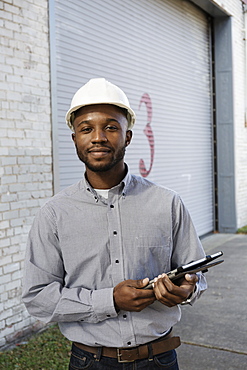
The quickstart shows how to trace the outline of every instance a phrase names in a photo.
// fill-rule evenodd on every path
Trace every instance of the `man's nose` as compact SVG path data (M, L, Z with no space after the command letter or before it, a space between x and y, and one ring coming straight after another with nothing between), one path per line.
M90 141L95 142L106 142L107 140L106 134L104 130L100 129L96 129L95 131L94 129L92 136L92 140Z

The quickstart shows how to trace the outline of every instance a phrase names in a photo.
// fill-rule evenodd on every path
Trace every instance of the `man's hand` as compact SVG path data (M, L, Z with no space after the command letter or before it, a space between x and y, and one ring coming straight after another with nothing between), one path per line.
M171 307L180 304L188 298L194 291L196 283L198 280L197 274L186 274L184 278L179 282L179 286L175 285L168 277L166 274L161 274L153 284L153 291L157 300L166 306Z
M142 288L148 284L149 280L150 279L146 278L142 280L127 280L120 283L114 287L113 296L116 310L120 310L140 312L146 307L153 303L156 300L154 292L152 289L143 290Z

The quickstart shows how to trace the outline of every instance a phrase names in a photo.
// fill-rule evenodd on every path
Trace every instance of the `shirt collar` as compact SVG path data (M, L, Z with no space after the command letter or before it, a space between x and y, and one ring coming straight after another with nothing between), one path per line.
M131 175L129 171L128 165L125 162L126 174L123 180L117 185L110 189L108 190L112 191L116 190L120 193L125 197L127 190L131 180ZM91 186L86 177L86 173L84 173L83 184L87 191L91 192L93 194L96 201L97 202L99 198L98 199L98 194L92 186ZM121 189L121 191L118 190Z

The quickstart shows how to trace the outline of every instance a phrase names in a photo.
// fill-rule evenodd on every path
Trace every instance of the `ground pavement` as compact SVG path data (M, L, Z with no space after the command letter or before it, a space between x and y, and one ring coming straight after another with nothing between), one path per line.
M211 254L222 250L224 254L224 263L210 269L206 274L208 285L208 289L196 303L193 307L187 305L182 307L182 320L174 327L174 333L181 337L182 344L177 350L180 370L229 370L236 369L247 370L247 259L247 235L235 234L213 234L203 239L202 243L207 254Z

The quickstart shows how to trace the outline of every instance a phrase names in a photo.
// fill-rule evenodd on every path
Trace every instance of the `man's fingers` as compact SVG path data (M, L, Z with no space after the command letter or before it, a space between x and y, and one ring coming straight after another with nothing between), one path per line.
M141 280L127 280L120 283L114 287L113 294L114 302L116 308L128 311L134 311L138 312L154 302L155 300L155 296L153 290L141 289L147 285L150 279L146 278Z
M145 279L137 280L133 280L133 286L137 288L141 289L148 285L149 281L149 278L143 278Z
M177 301L175 296L174 296L165 289L164 290L164 286L162 286L156 285L155 289L154 290L156 299L161 303L169 307L171 307L176 305L180 302Z
M190 294L194 287L196 278L194 277L188 277L190 281L189 282L184 278L182 285L178 286L172 283L172 282L166 274L163 274L156 279L154 283L153 289L157 300L166 306L171 307L179 304L183 301L187 299L188 295Z
M197 283L199 279L197 275L195 274L186 274L185 277L186 281L188 281L190 283L195 284Z

